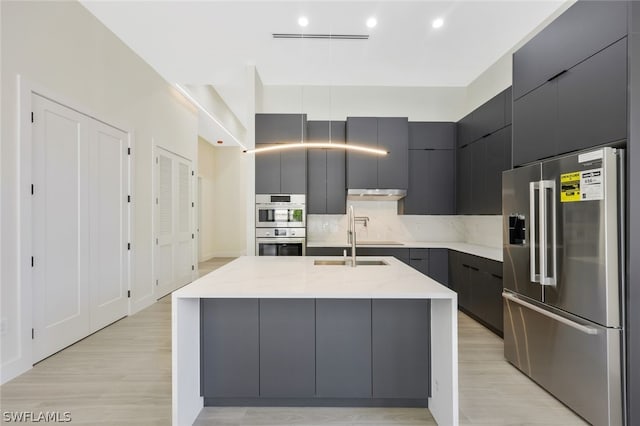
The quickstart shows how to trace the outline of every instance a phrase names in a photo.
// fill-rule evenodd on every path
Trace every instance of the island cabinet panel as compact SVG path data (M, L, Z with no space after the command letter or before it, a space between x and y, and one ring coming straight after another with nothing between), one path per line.
M259 311L260 321L260 363L260 397L313 397L315 393L315 301L311 299L260 299L260 307Z
M429 397L430 362L429 358L430 348L430 306L428 300L407 300L373 299L372 304L372 389L374 398L394 398L423 399Z
M316 306L316 392L318 397L341 398L371 398L371 300L365 299L317 299Z
M259 317L258 299L201 299L201 323L202 337L201 346L201 380L202 394L205 398L228 397L259 397Z

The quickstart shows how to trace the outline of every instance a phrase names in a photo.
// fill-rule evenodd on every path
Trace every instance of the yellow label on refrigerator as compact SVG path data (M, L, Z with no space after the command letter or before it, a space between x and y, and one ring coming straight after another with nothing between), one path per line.
M560 202L574 202L581 201L580 189L581 173L579 172L572 172L570 173L562 174L560 178L561 188L561 193Z
M561 202L568 202L589 201L600 200L604 199L604 188L603 169L599 168L576 172L562 174L560 179L561 187Z

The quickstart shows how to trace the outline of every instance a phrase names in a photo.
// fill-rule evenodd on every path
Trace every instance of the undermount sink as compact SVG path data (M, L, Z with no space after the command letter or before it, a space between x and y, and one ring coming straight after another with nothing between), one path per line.
M381 240L368 240L364 241L357 241L356 245L404 245L404 243L399 242L395 241Z
M348 264L350 265L350 261L340 260L314 260L314 266L344 266ZM356 260L356 266L381 266L388 265L388 263L382 260Z

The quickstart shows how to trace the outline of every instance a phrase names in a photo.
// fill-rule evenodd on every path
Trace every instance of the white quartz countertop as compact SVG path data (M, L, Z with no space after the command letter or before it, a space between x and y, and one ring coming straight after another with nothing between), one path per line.
M342 259L342 257L310 256L295 257L243 256L212 272L173 293L173 298L357 298L370 299L381 298L452 299L457 297L455 292L392 257L366 257L367 260L383 259L388 265L377 266L361 265L354 268L349 266L324 266L314 265L315 259Z
M374 248L443 248L450 249L469 254L501 262L503 261L503 249L461 242L427 242L405 241L397 241L401 244L385 244L385 241L378 244L374 242L366 242L366 244L358 243L357 248L365 248L369 247ZM346 248L350 246L344 242L337 242L317 241L311 242L307 241L307 247L342 247Z

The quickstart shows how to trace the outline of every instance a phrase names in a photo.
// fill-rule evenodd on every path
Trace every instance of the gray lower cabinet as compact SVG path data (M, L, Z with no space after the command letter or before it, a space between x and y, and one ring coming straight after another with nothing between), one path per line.
M316 305L316 392L318 397L341 398L371 398L371 299L317 299Z
M450 288L458 293L458 304L461 309L495 333L502 336L503 331L502 274L502 262L495 261L455 251L449 251L449 258Z
M315 395L315 299L260 299L260 373L260 397L311 397Z
M429 397L430 358L430 331L429 327L430 309L429 301L423 300L403 300L373 299L372 304L372 387L374 398L397 398L422 399Z
M343 256L343 250L347 250L348 253L350 249L346 247L342 248L343 247L306 247L306 256Z
M259 312L258 299L201 299L201 328L202 332L201 351L201 387L202 395L206 398L223 398L233 397L240 398L259 397Z
M429 249L428 268L428 276L445 286L449 286L449 249L436 248L434 249Z
M425 275L429 276L429 249L411 248L409 250L410 256L410 260L409 265Z
M357 256L392 256L406 264L410 264L410 256L409 249L405 248L388 248L366 247L358 247L356 251ZM350 254L350 248L349 251Z

